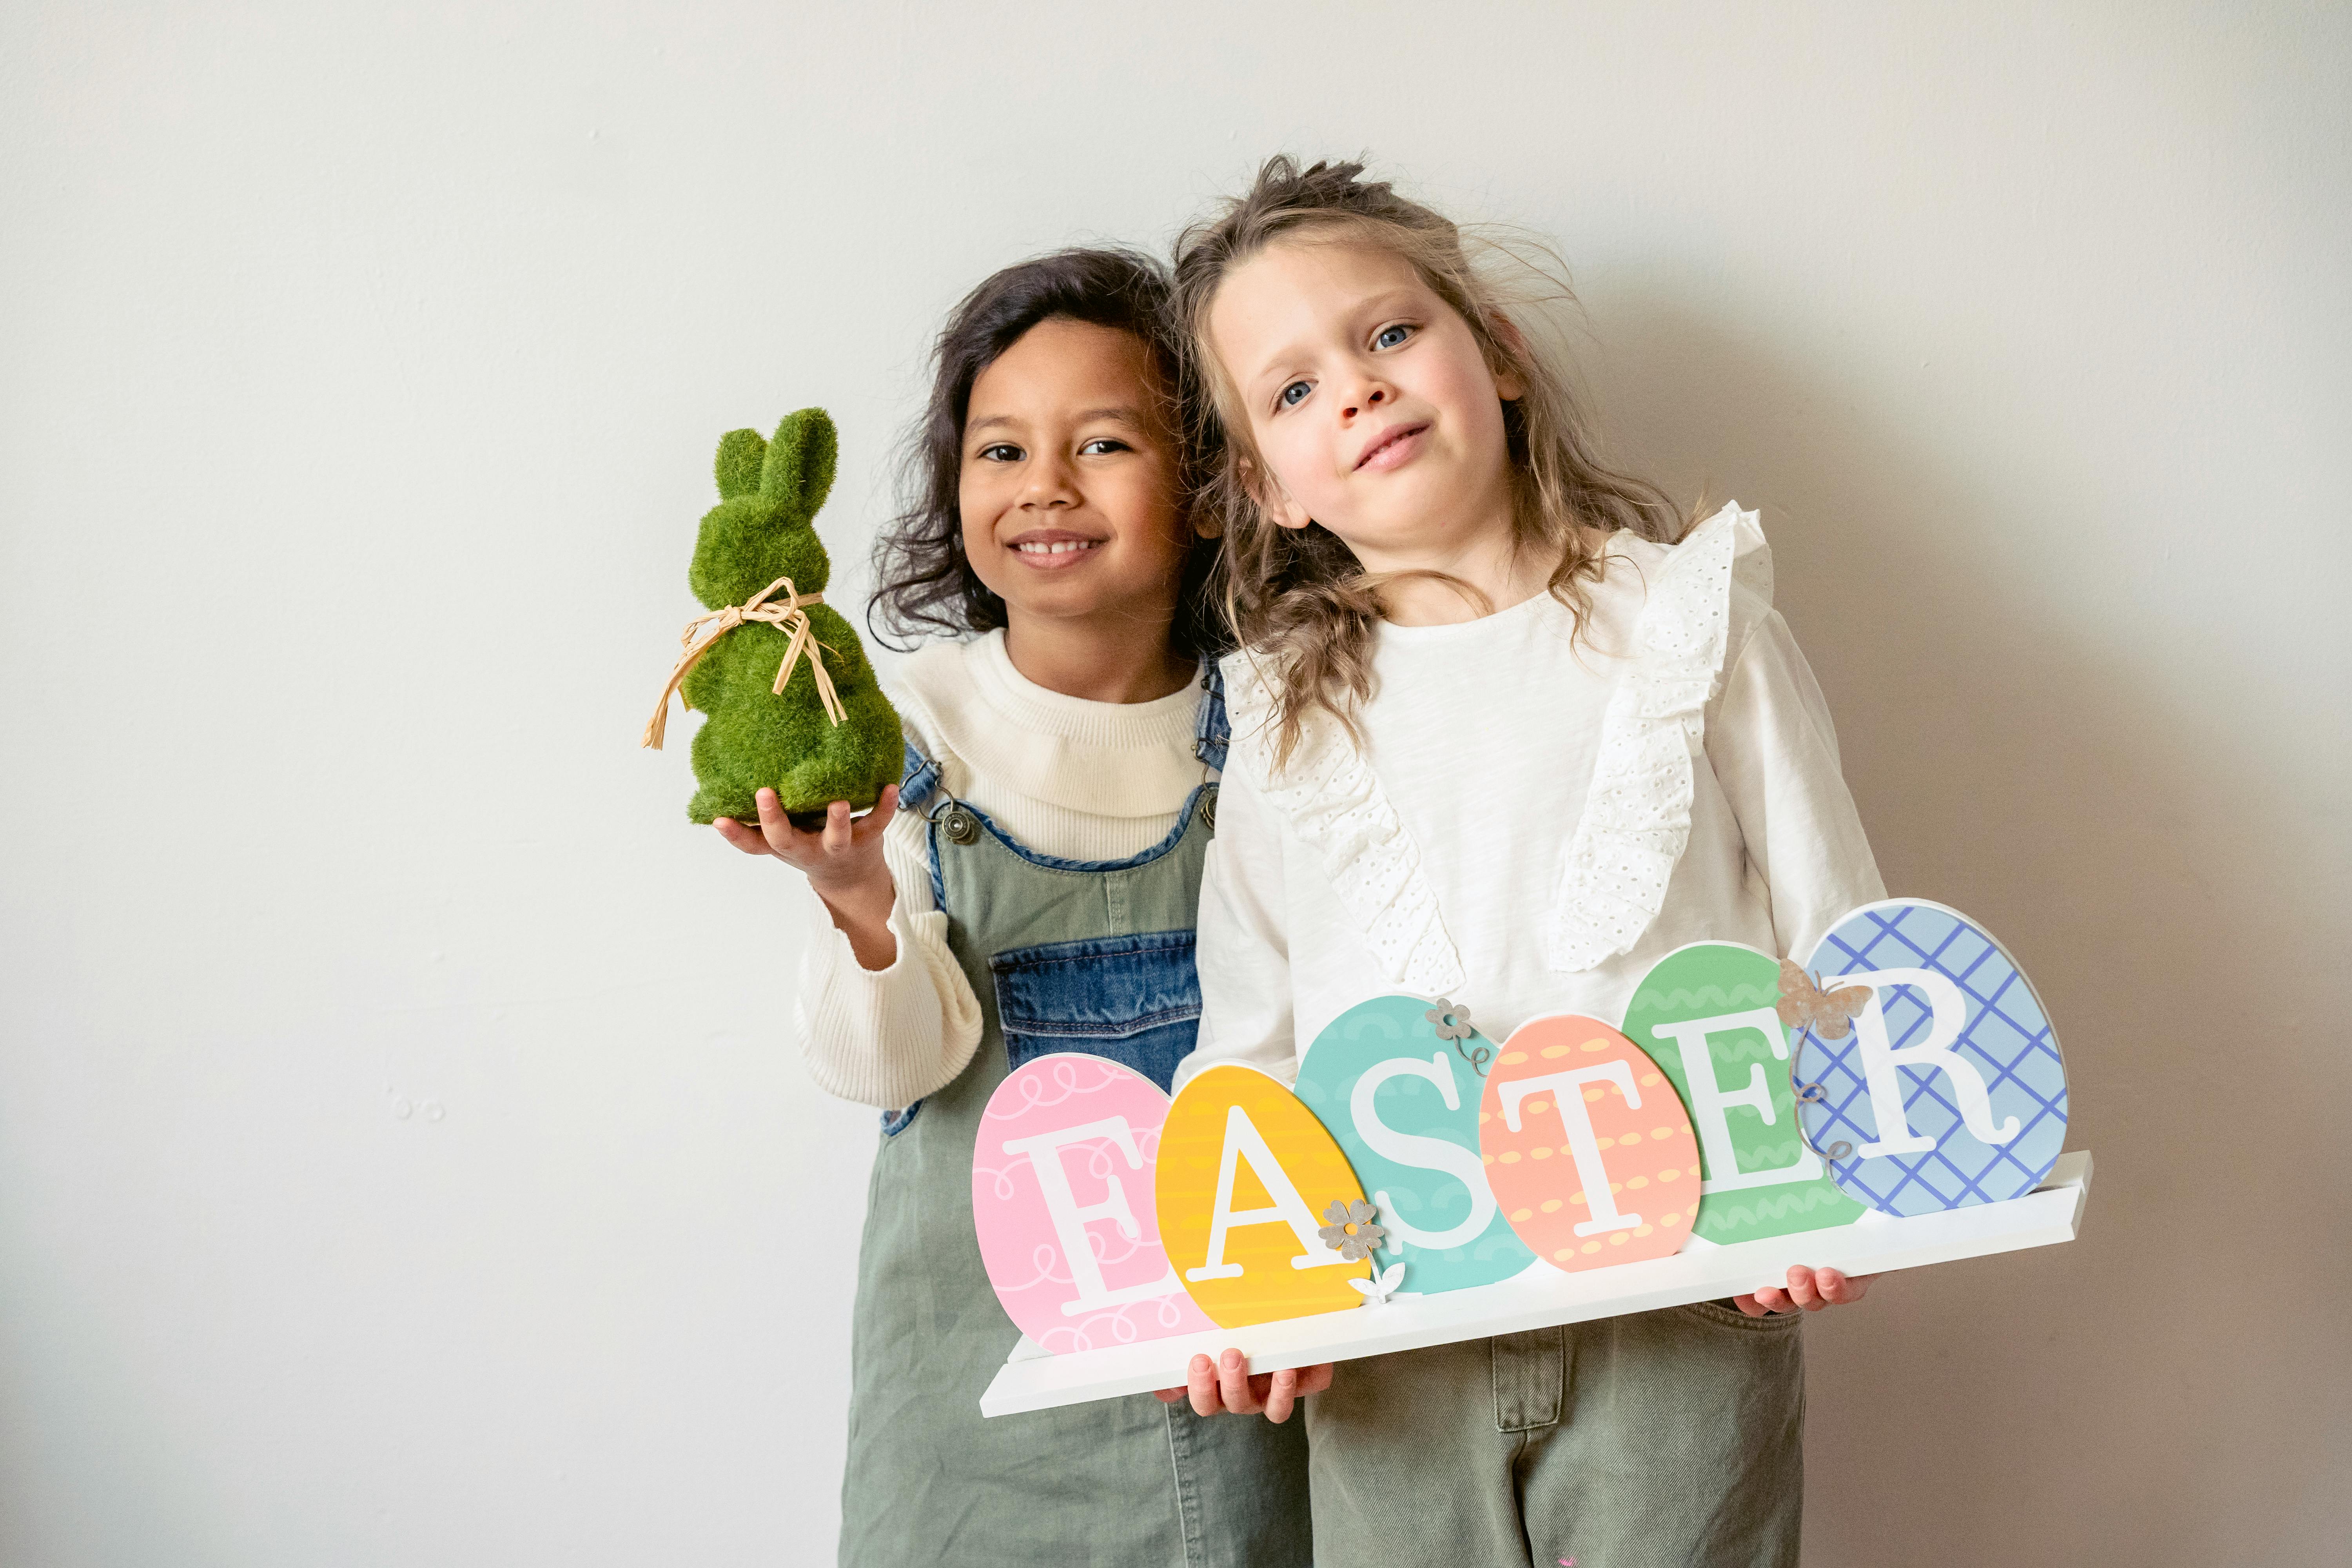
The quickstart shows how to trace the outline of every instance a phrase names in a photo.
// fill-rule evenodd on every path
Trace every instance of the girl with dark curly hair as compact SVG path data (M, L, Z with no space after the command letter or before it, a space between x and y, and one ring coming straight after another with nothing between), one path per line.
M884 1109L860 1258L840 1561L861 1565L937 1561L1302 1564L1308 1561L1305 1447L1297 1426L1219 1422L1144 1395L983 1422L978 1399L1020 1338L993 1295L973 1236L972 1178L978 1122L994 1088L1029 1058L1074 1047L1122 1063L1165 1087L1196 1035L1193 920L1226 736L1204 584L1214 551L1194 523L1165 272L1147 257L1100 249L1064 251L996 273L961 302L940 337L929 406L910 444L908 504L878 543L877 631L934 636L903 666L893 697L908 731L905 780L860 821L838 802L819 831L798 830L762 791L757 825L719 822L734 846L796 866L822 905L824 938L804 955L797 1031L814 1078L830 1092ZM1268 1387L1247 1404L1280 1419L1289 1401Z

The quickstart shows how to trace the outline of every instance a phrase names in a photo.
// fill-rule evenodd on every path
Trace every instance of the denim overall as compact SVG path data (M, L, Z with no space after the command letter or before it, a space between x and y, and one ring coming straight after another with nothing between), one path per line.
M1193 955L1198 886L1213 828L1216 785L1203 783L1163 841L1124 861L1078 862L1041 855L1016 843L980 811L939 791L937 767L910 748L901 807L927 813L934 899L949 917L949 943L982 1007L983 1035L971 1063L948 1087L886 1118L870 1182L853 1336L853 1386L840 1563L864 1568L936 1563L1300 1567L1311 1561L1304 1423L1194 1415L1183 1402L1165 1406L1148 1394L983 1420L978 1400L1020 1337L991 1290L973 1235L971 1168L981 1110L1011 1068L1046 1052L1081 1051L1125 1063L1166 1088L1177 1063L1192 1049L1201 1002ZM1195 738L1204 764L1222 764L1225 737L1222 689L1210 665Z

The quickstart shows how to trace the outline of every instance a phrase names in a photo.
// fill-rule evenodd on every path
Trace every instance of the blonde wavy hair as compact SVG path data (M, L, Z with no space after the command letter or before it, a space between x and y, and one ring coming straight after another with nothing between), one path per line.
M1558 560L1547 588L1582 624L1603 554L1587 532L1626 531L1664 543L1679 539L1690 521L1658 489L1603 464L1570 387L1562 350L1529 337L1549 308L1574 303L1557 258L1537 241L1465 234L1444 216L1363 175L1363 163L1319 162L1303 168L1286 155L1264 163L1250 191L1182 233L1176 247L1174 306L1192 357L1190 427L1205 475L1202 514L1222 525L1225 542L1213 587L1239 647L1268 675L1276 707L1276 766L1289 760L1309 711L1323 709L1360 743L1354 710L1371 696L1371 652L1381 584L1409 574L1368 574L1344 542L1316 523L1296 531L1275 523L1259 503L1252 481L1265 471L1233 382L1210 347L1207 321L1220 289L1234 269L1276 243L1325 243L1370 247L1403 259L1468 326L1494 372L1516 374L1524 392L1503 404L1517 547ZM1417 573L1444 581L1490 610L1475 586L1435 572Z

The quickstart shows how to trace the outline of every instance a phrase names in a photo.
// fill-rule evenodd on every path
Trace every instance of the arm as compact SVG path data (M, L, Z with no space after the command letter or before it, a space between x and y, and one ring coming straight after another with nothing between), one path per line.
M761 829L721 820L720 834L744 853L772 856L807 871L808 884L831 925L803 950L796 1023L804 1058L818 1087L838 1097L886 1110L900 1109L950 1082L969 1061L981 1036L980 1006L946 942L946 916L932 906L921 817L896 811L896 790L890 789L866 819L852 823L845 803L835 803L822 831L803 834L775 811L772 794L761 792Z
M1207 853L1199 901L1197 953L1203 1007L1196 1050L1179 1066L1172 1083L1179 1092L1195 1072L1217 1061L1238 1061L1265 1069L1286 1082L1296 1079L1297 1058L1286 936L1286 900L1278 822L1252 781L1249 768L1237 753L1222 776L1217 805L1217 834Z
M1843 779L1836 737L1825 700L1786 623L1776 611L1764 615L1734 663L1707 732L1707 754L1743 833L1748 859L1768 888L1778 953L1802 960L1836 921L1853 908L1886 896L1857 812ZM1875 1278L1792 1265L1784 1288L1767 1288L1734 1298L1736 1306L1752 1317L1860 1301Z
M1194 1073L1216 1061L1239 1061L1262 1068L1288 1081L1296 1079L1297 1057L1286 927L1286 906L1278 823L1250 780L1252 759L1233 754L1222 777L1217 805L1217 834L1208 852L1200 896L1198 952L1203 1005L1197 1049L1178 1067L1173 1084L1179 1091ZM1214 1360L1202 1353L1190 1360L1187 1386L1157 1391L1163 1404L1187 1398L1197 1414L1262 1414L1276 1424L1287 1420L1299 1398L1328 1388L1333 1370L1329 1363L1251 1376L1241 1352L1229 1348Z
M1777 953L1802 962L1833 922L1854 908L1886 896L1851 795L1843 779L1836 737L1825 700L1786 623L1777 612L1766 612L1736 658L1706 728L1706 754L1742 832L1748 858L1769 890Z

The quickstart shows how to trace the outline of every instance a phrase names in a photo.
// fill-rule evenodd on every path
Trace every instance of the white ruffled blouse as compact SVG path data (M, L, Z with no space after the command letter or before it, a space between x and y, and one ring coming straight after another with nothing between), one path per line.
M1771 607L1770 556L1754 514L1728 505L1675 547L1615 535L1580 637L1570 611L1547 594L1466 624L1378 628L1372 698L1358 713L1364 748L1318 715L1278 777L1271 769L1270 695L1244 655L1224 661L1234 734L1202 896L1199 951L1204 1006L1200 1044L1177 1080L1214 1060L1244 1060L1292 1080L1298 1055L1339 1013L1383 993L1448 997L1496 1042L1527 1018L1572 1011L1615 1023L1647 968L1679 945L1717 939L1801 957L1842 913L1885 894L1841 769L1826 704L1784 621Z

